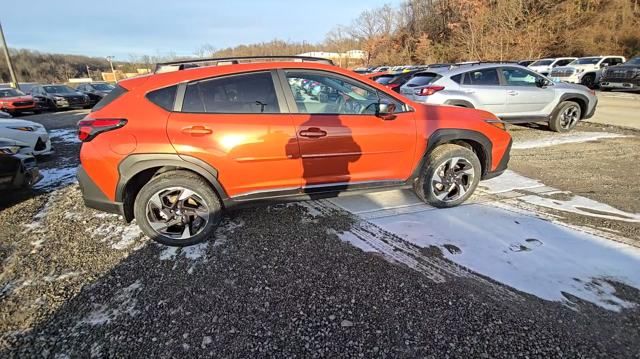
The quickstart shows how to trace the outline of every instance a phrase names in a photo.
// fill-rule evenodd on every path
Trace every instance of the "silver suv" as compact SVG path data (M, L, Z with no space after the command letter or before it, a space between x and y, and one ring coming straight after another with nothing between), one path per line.
M595 92L583 86L565 83L557 83L518 64L492 64L472 64L418 73L401 88L400 93L414 101L429 104L440 104L482 109L492 112L505 121L513 123L547 122L552 130L559 132L566 132L572 130L579 120L590 118L594 114L597 103Z

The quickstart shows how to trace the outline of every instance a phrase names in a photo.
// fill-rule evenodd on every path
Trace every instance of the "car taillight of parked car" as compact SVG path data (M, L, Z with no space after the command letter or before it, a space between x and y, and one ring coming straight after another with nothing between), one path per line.
M397 83L393 83L395 84L390 84L384 85L388 88L394 91L399 92L401 85Z
M436 92L444 90L446 88L443 86L428 86L423 88L422 88L415 91L415 94L421 96L427 96L435 94Z
M117 129L123 127L127 123L127 119L98 119L86 118L79 121L78 124L78 137L80 141L85 142L89 142L99 134L109 131Z

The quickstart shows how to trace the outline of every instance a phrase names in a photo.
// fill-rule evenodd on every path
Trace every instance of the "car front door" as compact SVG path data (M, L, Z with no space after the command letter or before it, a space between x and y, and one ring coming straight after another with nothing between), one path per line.
M464 96L470 98L476 108L488 111L500 116L506 113L506 89L500 83L498 73L496 68L486 68L474 70L464 73L460 89Z
M555 97L555 92L552 84L539 87L539 81L546 80L542 76L531 71L517 67L501 67L500 72L507 95L507 106L505 118L509 117L528 116L541 116L548 115L545 110L547 106L552 103Z
M416 140L416 126L414 114L404 103L389 95L352 78L329 72L291 69L279 72L281 83L287 97L298 136L303 169L303 184L305 191L343 189L347 187L385 185L406 180L411 174ZM393 104L396 109L395 115L387 117L376 115L376 108L379 103Z
M295 127L291 118L283 113L287 107L281 94L277 94L274 82L275 71L261 71L206 79L179 86L185 86L182 105L176 105L168 120L167 131L171 142L178 153L204 162L215 168L220 182L229 196L239 200L271 196L281 192L299 192L301 185L302 169Z

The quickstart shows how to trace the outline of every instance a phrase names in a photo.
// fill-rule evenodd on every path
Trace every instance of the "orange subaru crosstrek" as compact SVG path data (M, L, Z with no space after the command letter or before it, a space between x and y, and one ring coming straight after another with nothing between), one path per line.
M421 105L353 72L334 66L323 59L300 57L262 58L211 59L159 64L154 74L121 81L78 125L82 144L78 177L86 206L120 214L128 221L135 220L145 234L162 244L180 246L190 245L211 238L225 208L252 203L317 198L353 191L388 189L394 187L412 187L422 200L436 207L452 207L464 202L472 193L480 180L498 175L506 170L512 138L505 130L504 123L491 113L457 107Z

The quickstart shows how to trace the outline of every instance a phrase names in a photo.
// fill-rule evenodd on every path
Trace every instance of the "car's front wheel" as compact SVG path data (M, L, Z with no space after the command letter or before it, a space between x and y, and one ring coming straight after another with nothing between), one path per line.
M556 110L552 115L549 121L549 125L550 129L556 132L568 132L575 128L577 124L581 117L581 109L579 105L575 102L571 101L565 101L560 104Z
M219 199L208 182L196 174L186 171L172 171L157 176L150 180L139 192L134 203L134 215L141 230L150 238L165 245L174 246L187 246L202 242L212 237L214 232L221 220L222 214L222 207Z
M454 207L462 203L472 195L478 184L482 173L480 161L474 152L463 146L452 144L445 144L434 149L429 155L414 186L416 194L425 202L435 207L442 208Z

